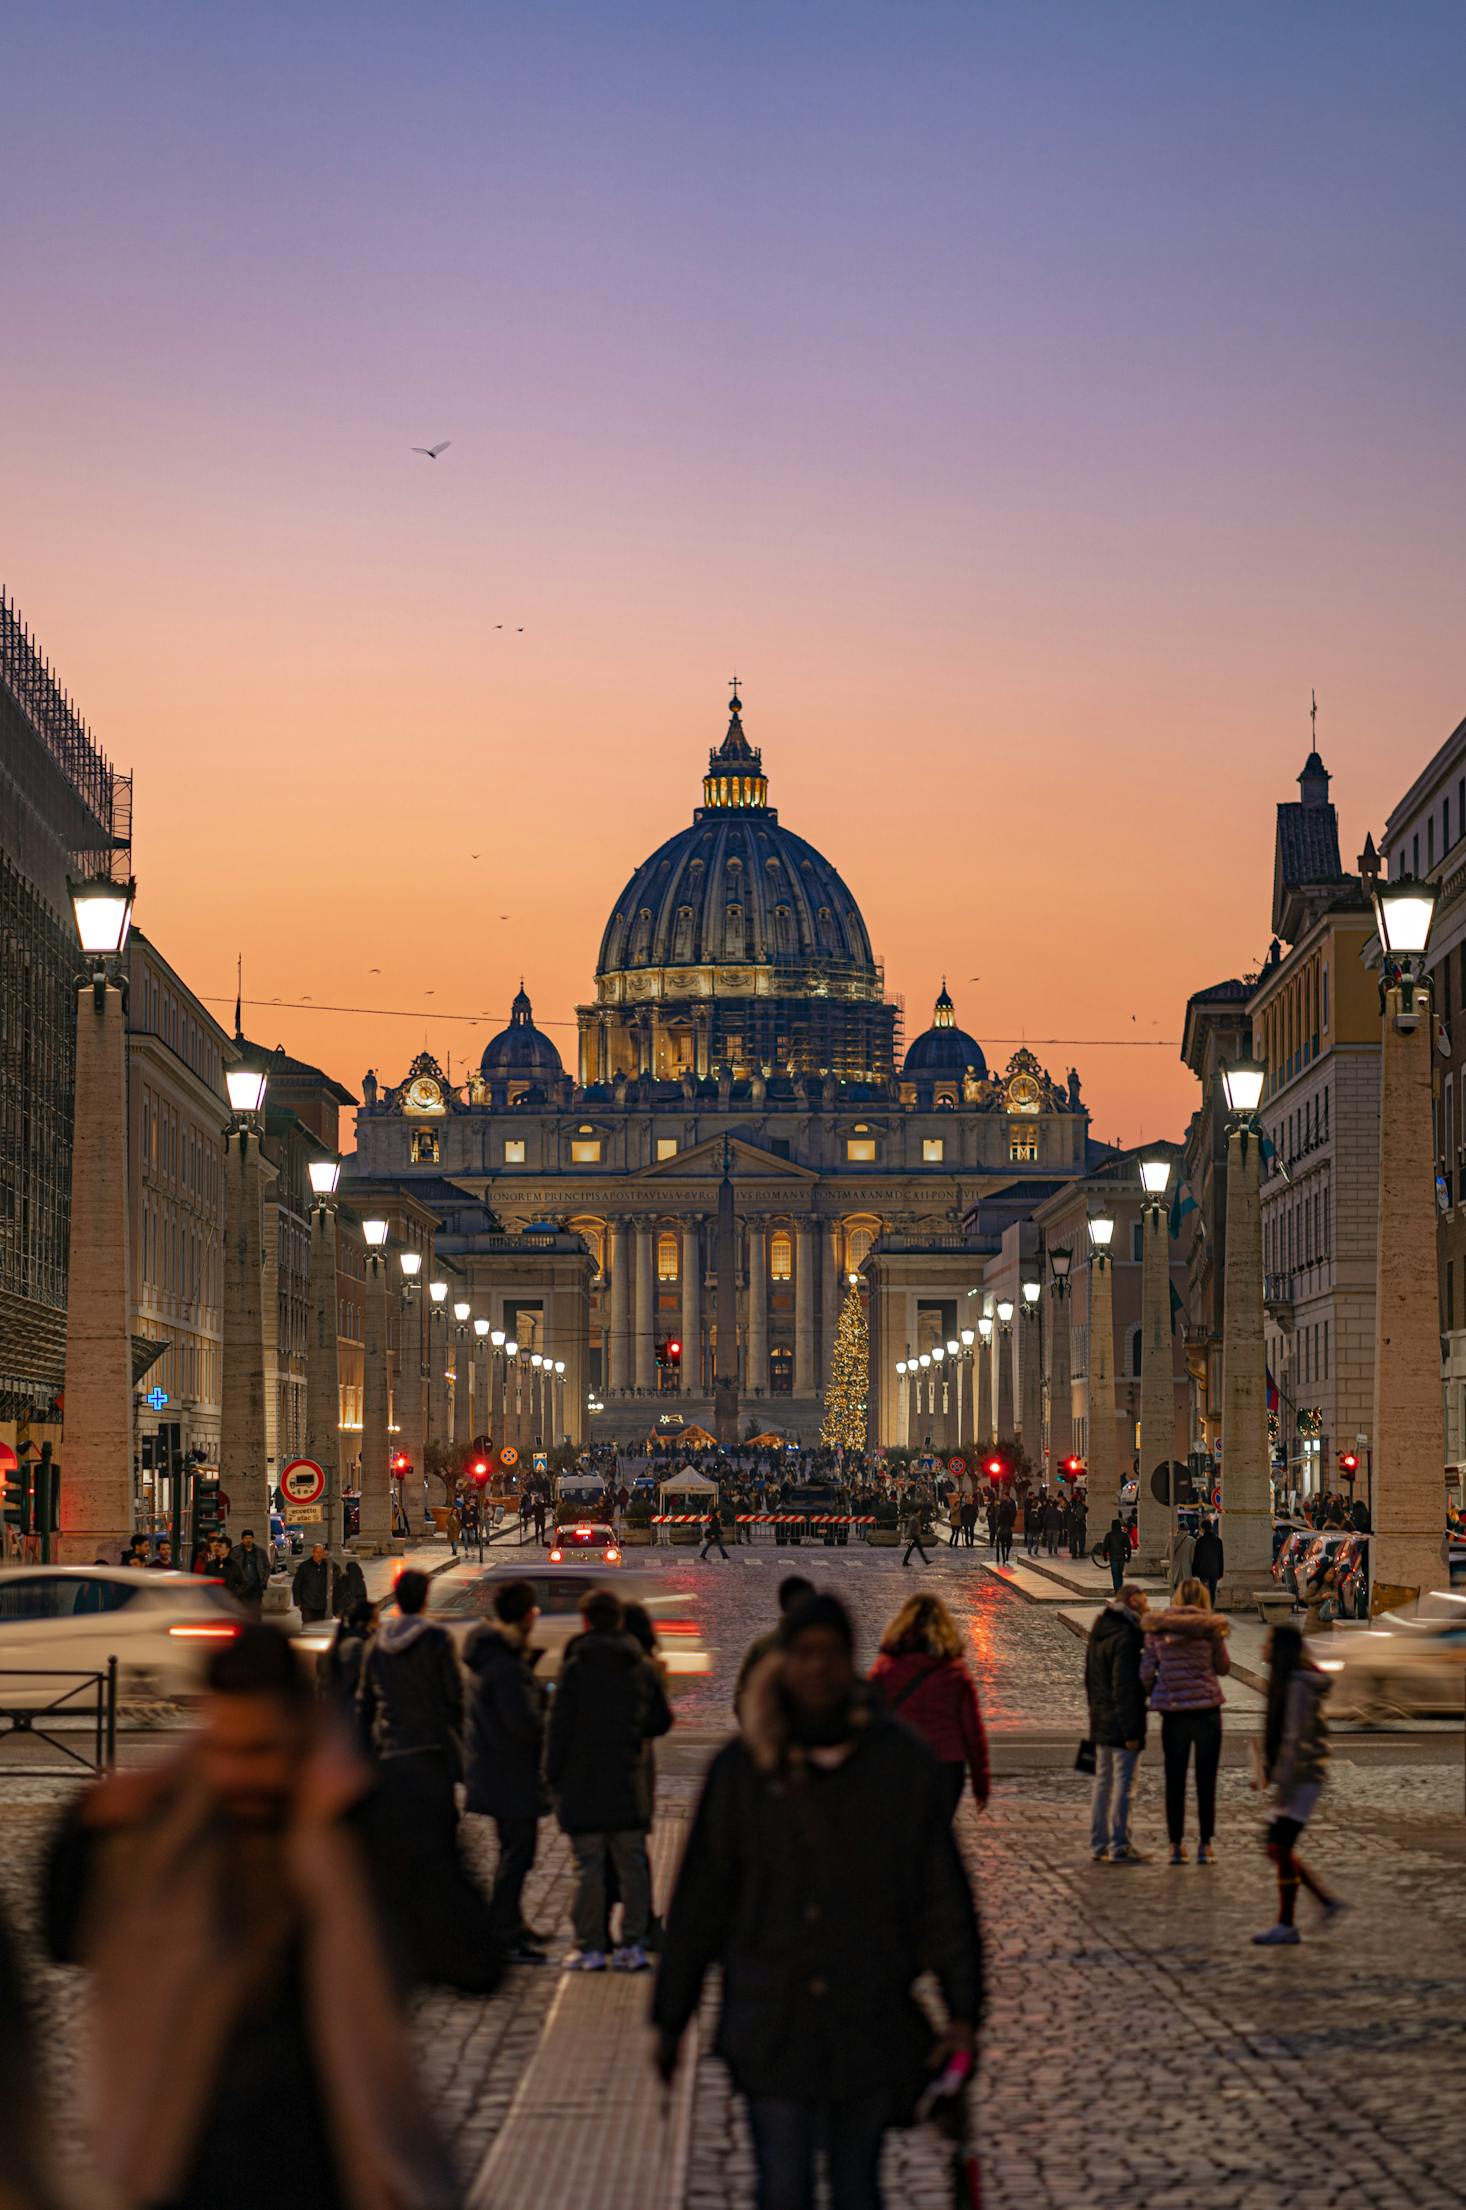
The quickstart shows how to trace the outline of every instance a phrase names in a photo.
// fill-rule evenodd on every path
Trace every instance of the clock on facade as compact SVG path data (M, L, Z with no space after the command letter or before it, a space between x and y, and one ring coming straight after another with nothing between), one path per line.
M437 1112L443 1109L442 1092L437 1082L430 1077L420 1076L412 1081L407 1092L406 1103L409 1108L422 1112Z
M1007 1099L1009 1111L1038 1114L1041 1106L1042 1096L1040 1084L1032 1075L1018 1074L1013 1077L1008 1086Z

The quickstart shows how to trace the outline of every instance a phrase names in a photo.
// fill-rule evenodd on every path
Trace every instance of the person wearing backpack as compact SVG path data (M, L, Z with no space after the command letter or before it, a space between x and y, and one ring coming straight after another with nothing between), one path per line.
M954 1816L969 1773L978 1809L986 1808L991 1786L988 1747L975 1683L963 1660L960 1633L946 1605L935 1595L918 1594L903 1604L886 1629L869 1679L884 1695L887 1714L904 1722L926 1741L941 1765L944 1790Z

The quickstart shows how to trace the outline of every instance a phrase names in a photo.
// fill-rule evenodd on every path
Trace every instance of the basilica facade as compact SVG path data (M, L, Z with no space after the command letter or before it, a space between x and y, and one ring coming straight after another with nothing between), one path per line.
M923 1299L919 1275L909 1278L908 1343L953 1331L952 1259L970 1249L972 1288L981 1288L983 1256L970 1224L992 1200L1012 1218L1088 1170L1091 1148L1078 1075L1057 1083L1025 1048L993 1071L942 984L929 1026L901 1050L900 1021L856 899L830 861L778 819L760 752L748 742L736 691L724 740L711 753L694 815L635 869L615 902L601 940L593 997L579 1008L576 1066L569 1072L521 985L507 1028L489 1042L469 1079L453 1084L426 1052L386 1085L367 1075L357 1125L356 1174L454 1198L453 1262L479 1307L520 1340L536 1340L533 1268L519 1264L512 1292L494 1290L507 1250L585 1248L587 1335L572 1357L602 1438L712 1422L713 1375L729 1368L717 1345L717 1198L725 1171L733 1182L735 1305L741 1427L813 1439L847 1277L867 1272L884 1247L941 1252L942 1294Z

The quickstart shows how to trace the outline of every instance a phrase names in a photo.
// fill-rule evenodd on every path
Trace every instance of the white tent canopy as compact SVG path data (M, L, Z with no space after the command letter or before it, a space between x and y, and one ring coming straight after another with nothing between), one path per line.
M660 1485L659 1496L664 1506L671 1498L689 1496L700 1499L706 1499L717 1494L717 1482L694 1472L688 1472L669 1478Z

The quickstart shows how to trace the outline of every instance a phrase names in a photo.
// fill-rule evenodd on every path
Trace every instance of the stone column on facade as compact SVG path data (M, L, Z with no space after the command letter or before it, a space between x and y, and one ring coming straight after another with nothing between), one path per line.
M748 1286L745 1390L750 1396L767 1397L769 1385L768 1358L768 1238L764 1220L751 1217L746 1224Z
M89 982L78 992L75 1040L75 1095L68 1269L60 1556L72 1563L91 1563L100 1552L116 1559L132 1531L134 1454L127 1147L126 1029L122 993L115 985Z
M236 1542L243 1528L252 1528L262 1549L269 1541L269 1482L267 1465L263 1315L263 1209L258 1135L252 1127L232 1127L226 1138L226 1224L223 1291L220 1463L220 1486L231 1502L230 1531Z
M1379 1210L1378 1215L1373 1454L1373 1608L1446 1586L1443 1467L1445 1447L1440 1358L1432 1108L1433 1001L1427 983L1415 982L1410 1010L1418 1019L1411 1029L1400 1026L1405 988L1397 981L1386 987L1381 1051ZM1224 1476L1230 1452L1224 1426Z
M702 1344L702 1297L703 1275L701 1248L701 1221L699 1215L684 1216L681 1227L680 1267L682 1351L681 1386L684 1393L700 1394L703 1386Z
M1164 1202L1148 1200L1142 1205L1142 1290L1140 1428L1137 1499L1138 1532L1137 1569L1155 1574L1168 1569L1173 1520L1171 1503L1156 1500L1151 1481L1157 1467L1170 1464L1174 1445L1175 1409L1170 1292L1169 1223Z
M1073 1452L1072 1384L1070 1292L1068 1284L1055 1282L1046 1333L1048 1358L1047 1476L1051 1487L1057 1483L1058 1469Z
M363 1328L364 1340L359 1533L363 1549L373 1555L386 1552L391 1542L388 1332L386 1262L380 1249L367 1250Z
M656 1388L655 1340L656 1334L655 1232L651 1218L638 1215L633 1223L634 1239L634 1267L633 1370L635 1387L642 1395L653 1395Z
M1088 1448L1087 1453L1087 1513L1092 1539L1101 1539L1119 1508L1121 1477L1116 1408L1112 1262L1107 1249L1091 1248L1089 1263L1089 1335L1087 1393Z
M1269 1583L1272 1554L1272 1519L1270 1448L1267 1422L1263 1260L1260 1195L1261 1133L1251 1123L1230 1128L1227 1138L1226 1257L1223 1296L1222 1488L1226 1586L1241 1596Z
M808 1220L800 1220L796 1232L795 1327L795 1354L793 1388L796 1397L807 1398L815 1393L817 1385L815 1362L815 1241L812 1225Z
M305 1455L321 1466L326 1481L320 1526L305 1529L307 1542L323 1540L333 1558L339 1553L342 1539L340 1460L340 1391L337 1298L337 1230L334 1206L323 1198L312 1207L310 1229L310 1308L306 1371Z
M411 1471L402 1481L404 1512L412 1529L420 1517L425 1488L425 1416L422 1364L423 1293L417 1281L407 1281L403 1287L399 1331L396 1402L397 1450L409 1460ZM417 1499L416 1511L409 1499Z
M841 1225L837 1219L820 1223L819 1234L821 1260L819 1290L819 1356L818 1387L822 1396L828 1388L833 1367L835 1339L843 1299L838 1262L842 1238Z
M996 1365L995 1390L995 1419L997 1435L1007 1441L1014 1436L1016 1423L1014 1405L1014 1347L1011 1323L998 1320L994 1336Z
M283 1209L277 1184L262 1208L262 1276L261 1303L264 1424L264 1460L267 1488L272 1489L289 1454L282 1431L282 1414L287 1372L286 1350L281 1340L281 1305Z
M429 1313L428 1445L444 1450L451 1444L451 1430L448 1413L448 1315L446 1302L433 1301Z
M985 1449L995 1439L994 1418L994 1368L996 1323L988 1313L983 1318L988 1331L985 1336L980 1327L975 1351L977 1414L977 1437L980 1447Z
M628 1223L616 1218L609 1223L606 1237L610 1278L610 1331L608 1388L611 1394L624 1394L631 1384L630 1339L631 1278L628 1245Z

